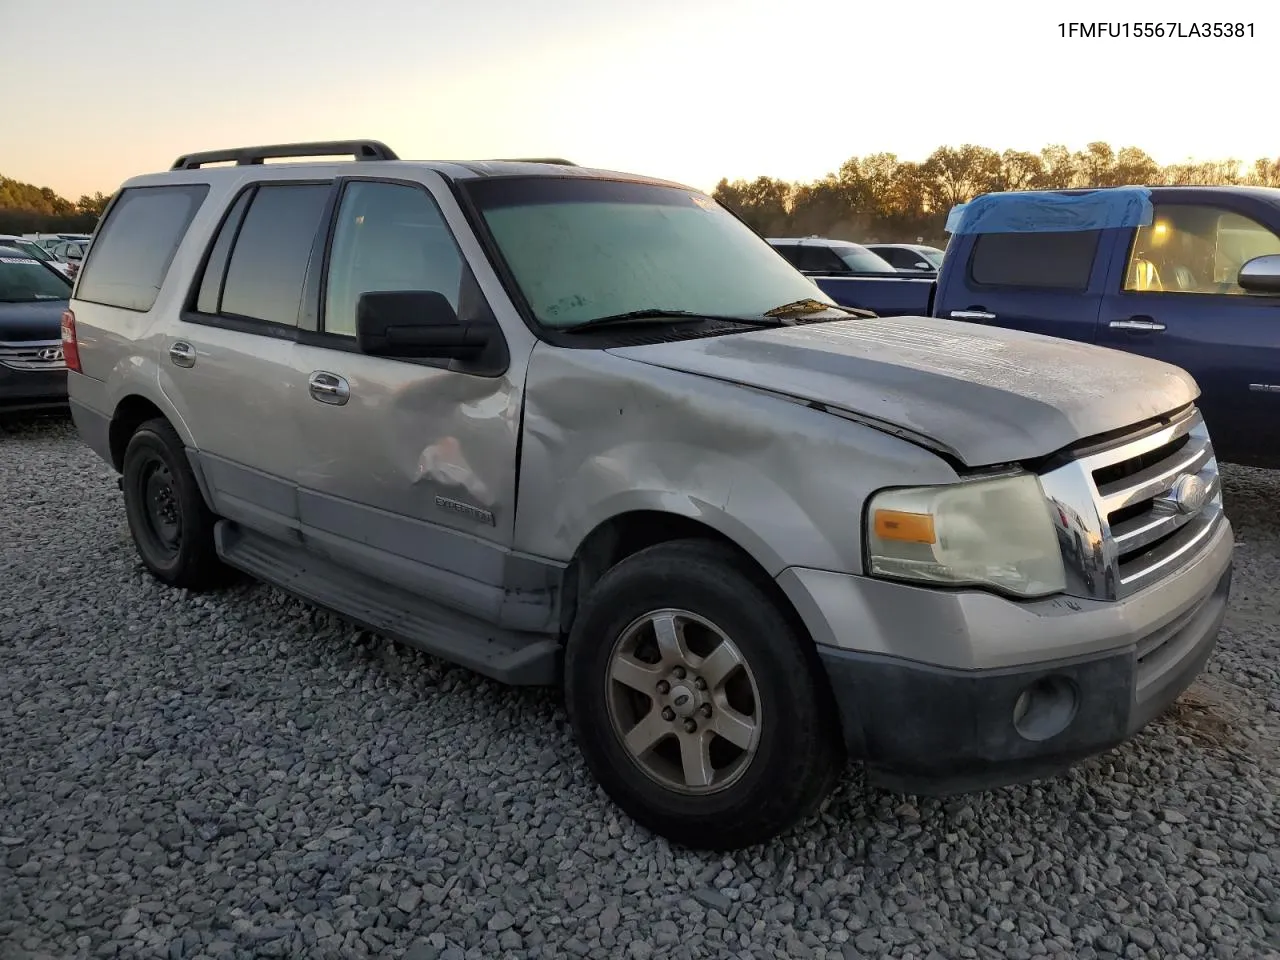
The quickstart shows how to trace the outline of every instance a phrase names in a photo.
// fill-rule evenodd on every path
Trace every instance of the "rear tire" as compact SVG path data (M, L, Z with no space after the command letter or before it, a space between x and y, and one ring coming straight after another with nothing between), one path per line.
M217 557L212 530L217 519L207 507L187 458L182 441L168 421L158 417L140 425L129 440L123 460L122 488L130 531L141 561L152 575L167 585L202 591L224 585L230 578L230 571Z
M766 841L815 812L834 784L845 759L833 698L811 643L774 598L768 580L729 548L709 541L683 539L642 550L608 571L589 593L576 618L565 650L565 687L568 715L590 771L616 804L642 825L682 845L727 851Z

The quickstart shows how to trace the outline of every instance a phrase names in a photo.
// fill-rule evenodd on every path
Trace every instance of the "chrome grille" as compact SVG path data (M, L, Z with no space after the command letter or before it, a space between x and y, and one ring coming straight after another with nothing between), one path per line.
M1165 423L1118 442L1082 452L1076 459L1041 476L1068 570L1068 590L1074 595L1098 599L1119 599L1154 583L1196 556L1224 517L1217 461L1202 416L1193 406Z
M11 369L38 371L66 369L61 340L47 341L0 342L0 364Z

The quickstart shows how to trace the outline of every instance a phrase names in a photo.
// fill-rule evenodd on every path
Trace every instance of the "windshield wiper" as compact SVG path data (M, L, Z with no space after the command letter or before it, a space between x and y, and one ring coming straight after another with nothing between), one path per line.
M618 325L648 322L670 324L688 323L698 321L717 321L737 323L752 326L769 327L782 325L785 321L780 318L770 316L752 317L707 314L681 310L648 308L595 318L562 330L565 333L576 333L585 330Z
M805 298L773 308L765 313L765 317L787 317L833 310L842 311L852 316L860 316L866 318L875 317L874 312L852 307L826 302L812 298Z

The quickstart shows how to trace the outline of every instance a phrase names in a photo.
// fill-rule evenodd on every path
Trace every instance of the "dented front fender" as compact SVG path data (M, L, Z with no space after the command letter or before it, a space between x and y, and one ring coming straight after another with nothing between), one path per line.
M515 539L515 549L567 563L588 533L610 518L638 510L666 512L702 522L741 546L772 576L793 565L855 573L862 572L862 508L871 492L887 485L950 482L957 477L945 460L909 442L787 399L705 377L645 364L599 350L574 350L539 344L531 356L526 388Z

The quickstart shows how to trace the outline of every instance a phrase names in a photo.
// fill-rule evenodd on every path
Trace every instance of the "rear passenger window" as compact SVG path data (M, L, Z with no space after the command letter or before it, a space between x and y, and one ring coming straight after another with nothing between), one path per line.
M262 184L257 189L235 236L216 313L293 326L297 323L307 265L331 188L330 184ZM225 223L214 246L206 272L216 272L218 248L223 241L222 233L236 226L234 213ZM203 309L212 305L212 292L205 279L202 283L199 299Z
M174 256L190 224L210 189L205 183L126 188L113 204L92 245L91 255L81 271L75 296L79 300L143 312L150 310L154 304Z
M996 233L979 235L976 239L970 262L971 277L974 283L991 286L1032 287L1079 291L1087 290L1100 234L1099 230L1049 233Z

